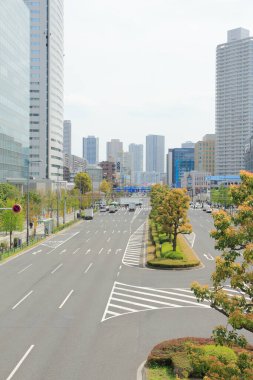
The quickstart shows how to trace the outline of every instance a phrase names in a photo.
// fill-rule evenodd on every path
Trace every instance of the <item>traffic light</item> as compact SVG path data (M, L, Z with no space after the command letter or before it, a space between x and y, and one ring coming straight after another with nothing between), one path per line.
M22 209L21 205L17 204L14 204L12 208L13 212L15 213L19 213L23 210Z

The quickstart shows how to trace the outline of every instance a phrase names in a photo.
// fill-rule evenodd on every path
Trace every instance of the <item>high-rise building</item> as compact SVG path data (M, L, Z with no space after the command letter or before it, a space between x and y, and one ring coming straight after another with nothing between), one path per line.
M173 149L169 149L167 157L167 177L168 185L172 187L181 188L181 180L185 173L189 172L194 170L194 148L175 148Z
M118 139L111 139L111 141L107 143L106 147L107 161L116 162L119 155L120 154L123 152L123 142L122 142Z
M135 144L133 143L129 145L129 152L132 156L132 171L135 172L142 172L143 170L143 145L141 144Z
M94 136L88 136L87 138L83 138L83 158L87 160L88 164L97 164L99 161L99 139Z
M30 32L29 11L22 0L9 0L0 2L0 106L0 181L5 181L8 179L24 181L28 174L29 142L29 101L30 59Z
M150 135L146 136L146 170L147 172L151 172L164 173L165 151L165 138L164 136L154 135Z
M24 0L30 10L30 22L31 52L30 65L31 69L30 80L30 174L37 178L44 178L53 180L61 179L63 170L63 57L64 53L63 48L63 0L44 0L36 1Z
M195 144L194 143L190 141L186 141L186 142L181 144L181 147L184 148L194 148Z
M206 172L212 174L210 175L214 175L215 152L215 134L208 134L204 136L202 141L198 141L195 145L195 149L194 166L195 170L199 172Z
M64 120L63 129L63 153L66 154L71 155L71 139L72 135L71 132L72 128L71 121L69 120Z
M249 37L249 31L242 28L239 28L228 31L227 36L227 42L217 46L216 53L216 141L215 164L215 173L218 175L238 175L240 170L245 168L244 157L245 142L253 133L253 82L252 78L253 68L253 37Z

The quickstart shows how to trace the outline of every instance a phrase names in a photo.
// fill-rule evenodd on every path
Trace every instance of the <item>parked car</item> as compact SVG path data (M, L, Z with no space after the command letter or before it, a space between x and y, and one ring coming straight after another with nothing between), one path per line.
M87 220L92 220L94 216L94 213L92 208L88 209L85 209L84 212L84 219Z
M129 211L132 212L136 210L136 204L134 203L130 203L129 206Z
M116 212L116 208L115 205L110 205L109 208L109 213L115 213Z

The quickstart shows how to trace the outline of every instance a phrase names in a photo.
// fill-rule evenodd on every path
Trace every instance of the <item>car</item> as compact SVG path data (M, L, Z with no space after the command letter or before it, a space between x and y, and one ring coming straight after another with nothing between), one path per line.
M107 212L107 209L105 205L104 207L102 207L100 208L100 212Z
M211 207L206 207L206 211L205 209L206 213L212 213L212 211Z

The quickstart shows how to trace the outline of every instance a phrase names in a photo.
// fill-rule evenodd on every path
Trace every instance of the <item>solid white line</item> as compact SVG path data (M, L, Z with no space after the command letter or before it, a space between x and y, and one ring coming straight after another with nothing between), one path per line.
M31 345L30 347L18 363L11 373L6 380L10 380L14 377L13 376L17 371L22 364L30 353L34 347L34 345Z
M80 249L81 248L77 248L73 253L73 255L77 253Z
M52 274L54 274L59 268L63 266L63 264L61 264L57 266L51 273Z
M74 291L75 290L71 290L70 292L59 307L59 309L61 309L67 301L71 295Z
M93 264L94 263L90 263L90 264L87 269L86 269L84 273L87 273Z
M15 305L12 307L12 311L13 310L18 306L29 296L33 293L33 290L31 291L25 296Z
M110 295L110 296L107 303L106 308L104 312L103 316L101 320L101 322L105 321L105 318L108 311L109 307L112 297L114 289L116 282L114 282Z
M100 255L104 248L101 248L101 249L98 254Z
M29 265L17 273L19 274L23 272L33 265L34 264L31 264Z

